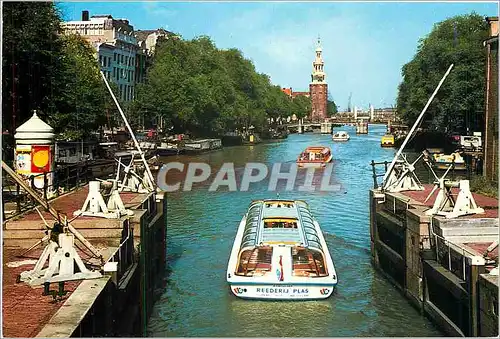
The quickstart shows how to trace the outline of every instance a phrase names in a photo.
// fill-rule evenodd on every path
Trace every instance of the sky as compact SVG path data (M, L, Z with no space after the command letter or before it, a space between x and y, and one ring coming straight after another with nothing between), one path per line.
M401 81L401 67L412 59L416 52L419 40L431 32L433 25L450 17L474 12L483 16L498 16L498 2L314 2L310 1L294 2L145 2L118 2L63 2L58 4L62 11L64 21L81 20L81 10L89 10L89 15L110 14L115 18L127 18L135 30L163 28L179 34L185 39L191 39L197 36L208 35L220 49L236 48L242 51L245 58L252 60L258 72L269 75L273 84L283 87L292 87L294 91L308 91L317 40L319 36L323 50L324 67L329 94L342 111L347 108L350 95L352 107L367 109L370 103L376 108L390 107L396 103L398 85Z

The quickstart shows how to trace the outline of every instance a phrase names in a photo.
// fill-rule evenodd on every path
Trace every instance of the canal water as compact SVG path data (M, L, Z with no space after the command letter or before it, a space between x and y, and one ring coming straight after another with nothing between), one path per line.
M156 302L148 327L149 335L163 337L312 337L413 336L444 336L431 322L417 312L400 293L373 268L370 261L369 205L369 190L373 185L370 161L391 160L396 150L380 148L380 139L386 130L384 125L370 125L369 135L356 135L354 127L335 128L335 130L347 130L351 137L347 143L332 143L330 135L308 134L293 134L283 141L251 146L228 147L223 150L195 157L182 156L165 158L164 161L203 162L210 164L215 174L223 163L233 162L236 172L241 172L247 162L262 162L271 168L273 163L293 163L301 151L310 145L325 145L331 147L334 156L331 183L339 184L339 189L332 192L302 192L297 189L285 192L284 185L279 185L281 198L303 199L309 203L312 212L320 223L336 266L339 282L335 293L328 300L299 302L248 301L235 298L229 290L225 279L228 259L238 225L252 199L275 198L277 193L268 191L268 181L252 184L247 192L236 192L227 190L209 191L210 179L188 191L179 191L167 194L167 269L168 273L166 289L160 300ZM319 185L321 178L313 180Z

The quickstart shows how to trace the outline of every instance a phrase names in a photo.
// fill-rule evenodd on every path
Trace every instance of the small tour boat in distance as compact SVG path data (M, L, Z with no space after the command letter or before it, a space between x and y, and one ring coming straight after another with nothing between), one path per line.
M390 134L385 134L381 139L381 147L394 147L395 140L394 135Z
M350 138L349 134L347 132L343 131L338 131L333 134L332 139L334 141L348 141Z
M329 252L322 232L318 223L312 215L306 202L299 200L274 199L253 201L240 222L228 263L227 274L227 281L233 294L238 297L249 299L301 300L326 299L331 295L338 281L333 261Z
M333 157L330 148L322 146L310 146L312 147L307 147L305 151L301 153L301 154L297 160L298 167L325 167L327 163L331 162Z

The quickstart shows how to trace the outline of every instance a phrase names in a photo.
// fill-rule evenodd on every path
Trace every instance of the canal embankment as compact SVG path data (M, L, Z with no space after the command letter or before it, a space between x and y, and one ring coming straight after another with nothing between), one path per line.
M478 194L472 194L477 205L484 209L484 213L460 216L452 218L426 213L433 207L437 194L432 195L427 201L433 186L424 184L424 190L396 192L382 192L379 188L370 190L370 228L372 263L381 272L400 290L419 311L429 317L447 334L453 336L498 336L498 200ZM452 194L457 195L459 190L453 187Z
M162 284L165 265L165 201L162 194L151 192L118 192L124 208L132 213L115 218L106 218L95 216L79 216L70 223L102 256L102 261L87 250L79 240L75 240L75 249L82 261L102 274L101 278L65 281L63 286L55 282L45 289L43 284L33 287L19 280L21 273L35 269L35 264L48 244L46 240L33 247L47 232L47 228L37 210L31 209L10 218L3 223L3 335L9 337L84 337L107 336L143 336L154 301L156 288ZM89 194L89 184L78 187L48 203L63 216L73 217L74 212L82 208ZM39 207L40 213L51 227L55 220L51 214ZM108 196L103 193L107 201Z

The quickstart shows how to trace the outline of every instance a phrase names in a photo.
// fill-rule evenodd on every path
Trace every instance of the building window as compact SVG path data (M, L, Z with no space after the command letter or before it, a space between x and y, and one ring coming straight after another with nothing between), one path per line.
M124 63L124 56L122 53L121 58L121 63Z
M125 63L128 67L129 63L129 58L127 55L125 58Z
M113 56L113 61L116 61L116 57L117 55L115 52Z

